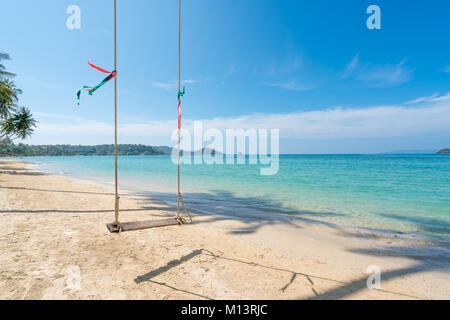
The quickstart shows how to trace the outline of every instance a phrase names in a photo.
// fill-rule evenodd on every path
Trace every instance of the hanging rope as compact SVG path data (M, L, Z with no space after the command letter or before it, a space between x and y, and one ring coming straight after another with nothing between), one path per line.
M114 129L115 139L114 147L115 155L115 207L114 212L115 210L115 217L114 224L121 232L121 225L119 221L119 210L120 200L118 182L118 128L117 123L118 125L117 112L118 107L117 98L117 88L118 84L117 81L117 77L113 77L115 78L114 87L114 123L115 131ZM114 0L114 67L117 71L117 0Z
M94 92L111 80L116 77L117 73L116 70L115 70L111 72L105 70L99 67L94 65L90 62L88 61L89 66L101 72L109 74L101 83L94 87L82 86L82 88L78 91L76 95L77 97L77 103L78 107L80 105L80 101L81 93L83 90L87 91L89 95L93 95Z
M181 223L192 223L192 217L190 213L186 208L183 201L181 191L181 165L180 158L181 126L181 99L185 94L185 89L183 86L183 91L181 91L181 0L179 0L179 46L178 55L179 59L178 90L178 185L177 208L177 214L176 219ZM182 206L184 211L185 212L180 214L180 202Z

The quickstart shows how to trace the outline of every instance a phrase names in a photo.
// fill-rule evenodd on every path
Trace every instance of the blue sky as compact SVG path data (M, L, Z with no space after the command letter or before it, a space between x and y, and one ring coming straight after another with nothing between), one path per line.
M338 1L258 0L183 0L182 76L188 91L183 101L183 119L187 128L196 120L204 120L211 128L280 128L281 153L367 153L406 149L437 149L450 146L450 13L450 2L444 0L427 2L364 0ZM40 123L36 133L29 143L38 144L70 143L75 144L111 143L113 139L113 84L108 84L91 97L83 96L80 108L75 105L75 93L82 84L96 85L105 76L86 65L88 60L107 69L113 69L113 0L107 0L43 0L36 2L18 0L2 3L1 35L1 50L9 53L14 60L5 63L9 70L18 74L15 82L24 90L19 103L31 109ZM118 0L118 47L120 143L172 144L169 133L176 127L177 34L178 0L158 1ZM66 29L67 7L73 4L81 7L81 30ZM369 30L366 25L368 6L373 4L381 8L381 30Z

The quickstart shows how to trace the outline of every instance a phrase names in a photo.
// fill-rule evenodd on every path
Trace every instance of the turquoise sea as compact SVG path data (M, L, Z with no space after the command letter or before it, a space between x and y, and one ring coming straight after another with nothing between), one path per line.
M303 218L307 221L317 221L331 225L338 225L376 232L384 232L429 238L450 244L450 155L419 155L280 155L279 174L272 176L260 176L260 165L182 165L182 188L187 206L194 210L237 216L245 213L263 217L267 215L287 214ZM176 202L177 168L169 156L119 156L119 178L121 188L152 195L170 203ZM39 170L105 183L113 183L114 157L60 157L22 158L36 164Z

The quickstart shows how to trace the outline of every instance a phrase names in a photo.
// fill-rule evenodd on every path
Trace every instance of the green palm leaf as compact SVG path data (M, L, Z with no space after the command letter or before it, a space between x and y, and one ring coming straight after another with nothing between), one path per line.
M11 79L16 75L7 71L4 65L0 64L0 139L5 138L16 138L25 139L31 136L34 131L37 122L33 117L30 111L24 107L17 109L18 95L22 93L22 91L16 87L15 83ZM3 60L10 60L10 56L6 53L0 51L0 62Z

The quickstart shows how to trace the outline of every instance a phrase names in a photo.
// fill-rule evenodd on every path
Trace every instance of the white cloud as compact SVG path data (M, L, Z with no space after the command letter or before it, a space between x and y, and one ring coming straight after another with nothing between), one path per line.
M286 58L279 62L270 64L267 68L267 73L270 78L254 84L279 88L288 91L295 91L300 92L313 90L318 88L320 85L319 77L321 66L314 66L306 59L302 57L302 55L297 53Z
M181 82L184 84L194 84L199 82L198 80L188 79L184 80Z
M246 129L252 128L271 129L276 128L280 129L280 138L307 139L319 140L324 139L408 137L412 135L445 132L449 131L448 124L450 120L450 103L441 99L434 103L419 107L391 106L377 106L368 108L350 109L339 108L317 111L297 112L282 114L254 114L231 118L198 119L203 121L205 129L214 128L223 131L230 128L235 129L239 128ZM73 117L37 114L37 118L40 122L36 132L37 138L41 135L48 137L75 136L82 140L88 135L111 135L113 131L112 124ZM154 142L157 137L161 137L159 141L168 141L168 138L176 128L176 120L168 121L152 121L140 123L119 124L119 136L124 137L146 137ZM192 131L194 119L185 119L183 123L185 129ZM58 124L48 120L48 118L59 119Z
M281 138L312 139L359 138L372 138L402 136L424 133L444 131L448 131L448 122L450 118L450 105L437 105L420 108L407 108L399 106L382 106L363 109L344 109L340 108L327 110L291 113L287 114L258 114L231 119L216 119L207 121L207 125L221 129L230 128L279 128Z
M167 83L153 82L152 85L156 87L161 89L168 90L172 89L176 87L176 83Z
M450 100L450 92L446 94L446 95L434 98L435 99L430 100L430 102L436 102Z
M386 65L374 67L364 71L359 75L360 79L366 80L374 86L393 86L408 82L412 79L413 71L404 67L406 60L406 58L399 63L395 65L386 64Z
M422 97L406 102L405 104L411 104L426 103L430 103L443 101L450 100L450 92L445 95L441 96L440 97L438 93L433 94L435 95Z
M386 87L399 85L410 81L413 77L414 70L410 69L405 66L407 59L404 59L396 64L389 64L391 63L374 65L368 63L364 64L360 63L359 54L357 54L347 65L342 75L342 78L353 78L356 80L365 82L369 87Z
M281 64L273 64L268 68L268 72L272 74L287 74L291 73L291 74L296 72L302 67L303 63L302 58L299 58L301 57L297 55L290 59L286 59L284 60L285 62Z
M345 78L351 76L352 71L356 69L358 67L359 63L359 54L356 54L353 58L347 65L345 69L344 73L342 77Z
M446 66L448 67L444 67L442 70L443 72L450 73L450 66Z
M178 84L178 82L176 81L171 81L173 82L165 83L157 82L153 82L152 85L158 88L166 90L171 90L176 88ZM197 83L209 81L212 78L210 77L205 77L207 78L202 78L197 80L195 79L188 79L182 80L182 85L197 84Z
M282 88L282 89L290 91L299 91L299 92L303 91L307 91L315 89L315 86L314 86L310 84L305 84L299 83L297 79L292 80L288 82L270 83L266 84L269 86Z

